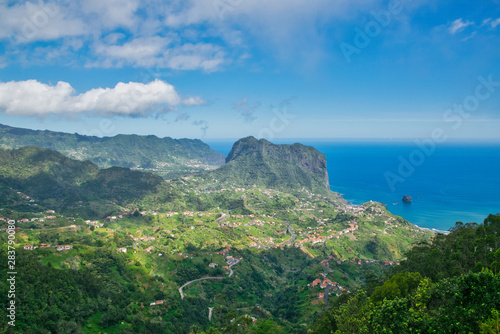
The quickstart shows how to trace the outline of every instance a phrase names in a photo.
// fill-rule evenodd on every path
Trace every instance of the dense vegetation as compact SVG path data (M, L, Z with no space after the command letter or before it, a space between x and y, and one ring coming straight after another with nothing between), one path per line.
M351 260L342 262L332 259L375 258L386 260L396 259L399 253L427 234L387 212L379 203L369 203L363 210L367 216L357 216L361 228L351 234L316 245L305 243L300 247L275 247L291 237L283 233L288 221L297 235L297 240L305 240L310 233L328 235L328 229L339 231L347 227L346 221L356 217L344 213L337 203L324 196L305 193L301 198L288 194L261 188L221 190L196 195L199 178L171 181L172 189L183 189L185 203L192 202L193 206L207 205L209 211L191 211L173 214L131 211L118 217L100 220L99 229L81 219L54 213L49 219L46 212L32 212L33 206L11 206L28 210L23 212L0 208L0 216L18 220L25 218L28 222L18 224L17 241L21 245L74 245L73 249L61 252L51 248L28 251L19 246L16 268L21 289L29 292L15 297L21 305L35 305L37 312L25 317L28 308L21 307L17 317L18 331L30 333L102 332L117 333L186 333L219 328L278 333L305 333L308 324L325 306L317 297L322 288L308 286L321 272L348 289L354 289L362 285L368 272L381 272L386 267L379 262L360 265ZM232 247L228 254L242 259L234 268L235 274L229 279L227 270L222 268L226 263L225 255L214 254L227 247ZM228 277L219 281L205 281L194 284L184 290L185 298L181 301L178 288L188 281L205 275ZM391 228L388 234L381 229L390 227L384 221L392 218L401 228ZM220 223L216 222L228 208L235 213ZM154 241L133 241L132 237L156 237ZM379 234L376 249L370 246L374 233ZM24 195L13 192L13 201L22 202ZM31 297L48 302L50 307L33 302ZM212 321L208 321L208 307L214 308ZM0 295L5 298L6 285L0 285ZM156 300L164 300L164 305L148 306ZM121 247L129 248L124 255L116 250ZM40 290L36 292L24 285L28 283ZM0 234L1 242L6 245L6 234ZM218 263L218 268L209 268L208 263ZM329 259L329 268L322 265L324 259ZM257 241L263 248L251 247ZM237 210L245 207L249 212Z
M379 286L375 280L367 288L348 298L341 300L320 317L310 333L500 333L500 319L498 311L500 306L500 215L491 215L481 224L467 224L457 223L449 235L438 234L431 243L423 243L413 248L408 252L407 259L392 271L388 278Z
M214 261L220 262L221 257L187 243L183 249L189 256L184 258L176 254L166 254L162 257L145 255L142 246L137 247L137 253L118 254L115 247L131 247L133 242L125 233L113 234L107 230L88 233L41 233L40 242L68 243L76 246L68 252L59 252L52 249L40 249L33 251L18 250L16 261L16 326L15 331L3 322L0 331L10 333L98 333L102 332L119 333L189 333L192 328L200 328L234 326L231 321L249 313L259 318L257 326L278 328L276 321L292 326L304 314L295 308L305 301L297 295L298 285L303 292L303 280L320 267L317 260L312 269L307 267L313 263L298 250L291 249L290 252L268 251L265 256L245 250L232 250L231 255L242 257L243 261L237 265L235 277L217 282L203 282L184 290L186 297L181 301L177 288L187 281L207 275L222 276L226 271L221 268L210 269L207 264ZM8 269L4 262L0 269L0 304L7 305ZM286 274L287 269L300 265L300 271ZM208 322L208 307L213 307L213 320ZM164 304L149 306L156 300L162 300ZM1 308L0 315L5 318L5 308ZM148 223L147 219L138 218L138 222ZM6 258L6 252L2 249L0 255Z
M114 167L107 169L100 169L90 161L79 161L70 159L55 151L32 146L13 150L0 149L0 191L3 197L8 198L12 195L10 189L24 193L37 199L44 206L60 211L76 213L80 212L88 216L104 215L112 212L117 209L117 205L125 206L129 203L133 203L150 194L158 191L164 184L163 179L157 175L135 171L126 168Z
M202 172L216 168L224 163L224 155L214 151L206 144L199 140L163 138L159 138L155 136L119 135L112 137L97 137L49 131L38 131L11 127L0 124L0 147L11 149L34 145L58 151L67 156L79 160L90 160L102 168L108 168L113 166L139 169L156 173L167 179Z

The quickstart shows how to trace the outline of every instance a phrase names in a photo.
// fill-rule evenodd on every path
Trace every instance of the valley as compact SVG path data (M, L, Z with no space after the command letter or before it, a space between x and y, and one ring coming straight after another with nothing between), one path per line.
M205 186L199 177L182 178L182 192L205 199L215 197L222 203L231 203L236 198L246 197L244 206L216 207L205 211L185 210L181 211L127 210L99 219L63 215L50 209L39 212L22 212L4 208L0 212L3 229L9 219L16 220L16 238L22 256L39 258L40 265L47 265L57 270L84 271L88 262L87 257L100 249L107 254L102 256L120 261L131 275L127 280L140 291L140 296L128 297L126 309L154 308L164 315L164 326L182 321L170 312L179 312L179 301L186 307L194 307L199 311L188 318L182 313L183 325L186 331L190 324L208 326L208 307L212 308L211 326L223 326L228 313L236 318L248 315L260 322L265 320L290 328L326 308L323 302L326 287L332 299L355 290L364 284L367 273L374 272L379 274L396 265L402 253L418 240L429 240L432 235L430 231L418 228L389 213L383 205L374 202L361 206L353 206L338 199L303 191L301 196L264 188L226 187L202 192ZM99 317L86 320L86 332L127 328L133 324L114 325L102 322L105 312ZM21 192L16 200L20 208L26 207L23 201L33 204L40 202ZM283 314L282 302L293 308ZM284 298L293 298L293 304L283 301L275 304ZM389 226L393 227L389 233L384 229ZM59 245L70 247L60 249Z
M306 333L312 329L321 331L331 325L320 325L329 314L365 291L381 285L387 278L407 268L405 257L414 249L430 244L440 236L426 229L420 228L389 212L383 204L371 201L358 205L350 204L336 193L329 191L324 156L312 148L299 145L281 146L248 137L237 142L224 168L201 174L165 180L154 174L116 167L101 169L92 163L73 160L53 151L34 147L0 151L0 189L2 196L0 211L0 236L6 246L8 235L15 233L17 279L20 291L27 291L18 296L18 328L23 332L49 333L73 329L84 333L221 333L293 333ZM305 175L298 187L292 182L299 175ZM296 155L285 159L279 152Z

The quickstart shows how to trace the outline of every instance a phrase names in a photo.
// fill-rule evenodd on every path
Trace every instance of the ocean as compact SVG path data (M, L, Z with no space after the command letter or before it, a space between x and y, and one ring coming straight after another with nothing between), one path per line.
M354 204L360 204L372 200L384 203L390 211L421 227L447 232L457 221L481 223L488 214L500 212L500 143L448 143L423 146L419 146L413 142L373 141L354 141L298 139L290 140L272 141L279 144L299 142L314 147L326 156L331 189L342 194L345 199ZM227 155L235 141L221 140L205 140L214 150ZM401 203L404 195L412 197L412 204Z

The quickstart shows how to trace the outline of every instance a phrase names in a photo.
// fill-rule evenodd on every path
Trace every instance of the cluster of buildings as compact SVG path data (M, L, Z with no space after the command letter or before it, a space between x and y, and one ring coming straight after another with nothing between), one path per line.
M157 239L154 237L135 237L132 235L129 236L133 239L133 240L137 242L140 241L154 241Z
M231 248L229 247L228 247L223 250L219 252L215 252L215 254L219 255L223 255L226 256L226 263L230 266L231 266L239 262L242 258L239 258L228 255L229 252ZM210 263L209 266L211 268L215 268L219 265L215 263ZM227 266L225 266L222 268L229 270L231 269Z
M112 222L117 220L118 219L122 219L123 217L123 215L121 214L117 216L109 216L105 218L107 220Z
M224 222L220 221L218 222L220 227L229 227L234 228L245 227L254 226L259 227L272 226L276 226L277 223L273 221L268 221L256 219L246 223L240 222ZM272 238L268 238L271 239L271 243L272 243L274 239ZM269 239L264 242L269 243ZM257 245L252 246L251 244L251 247L257 247ZM283 234L283 232L279 233L278 234L278 235ZM252 239L251 235L249 238ZM227 216L223 218L227 218ZM278 223L278 225L282 225L280 224ZM250 215L253 216L254 218L254 215Z
M24 200L28 202L27 204L30 205L37 206L38 204L34 202L36 201L29 196L21 192L17 191L17 194L21 196L23 199Z
M154 302L150 303L150 306L163 305L164 303L164 301L162 300L161 300Z
M84 222L88 225L94 226L96 228L102 227L104 225L97 220L87 220Z
M62 245L52 246L48 244L41 244L40 246L36 245L27 245L23 246L23 249L26 250L33 250L39 248L56 248L57 251L69 250L73 248L73 245Z
M27 218L18 219L17 222L17 223L21 223L38 222L45 222L46 219L56 219L56 216L51 215L47 215L42 218L36 217L34 217L29 219ZM0 221L9 223L10 224L15 223L16 221L12 219L1 217L0 216ZM54 210L48 210L47 213L54 213Z
M188 258L188 255L184 254L181 252L176 255L183 257L181 258L185 259Z
M215 254L222 255L228 255L228 254L231 249L232 248L228 247L222 250L223 251L215 252Z
M306 238L295 242L295 247L299 247L306 243L308 243L315 244L324 242L327 240L332 239L334 238L339 239L340 236L346 234L353 232L358 229L358 225L353 223L349 223L349 228L347 228L341 231L332 233L331 234L326 236L322 236L318 233L314 234L308 234Z
M350 292L339 284L335 282L333 282L329 279L327 278L325 273L321 273L318 275L322 276L322 279L320 278L315 279L312 283L308 284L309 287L313 288L319 285L321 289L325 289L329 286L331 286L329 293L336 291L338 296L342 293L350 293ZM319 300L324 298L324 293L320 293L318 296ZM322 281L323 278L323 283Z
M383 264L387 266L388 265L393 266L395 265L399 266L400 264L400 262L387 261L383 261Z
M18 218L17 223L23 224L38 222L42 223L48 220L52 219L56 219L56 216L51 215L47 215L42 218L37 217L31 218L30 219L26 218L19 219ZM5 222L9 224L15 224L17 220L1 217L0 218L0 222ZM51 212L55 212L52 210L48 210L47 213ZM17 230L21 229L20 227L16 227ZM6 229L2 229L0 230L4 230Z
M150 210L146 211L143 211L139 212L141 216L155 215L159 214L157 212Z
M250 317L254 323L255 322L257 321L257 318L252 316L250 316L246 314L245 317L245 318L249 318Z
M336 259L332 256L331 256L327 259L322 261L321 264L326 266L325 267L329 266L328 261L332 260L337 262L339 264L348 262L351 263L360 265L377 263L385 265L400 265L400 263L399 262L387 261L380 261L372 259L368 260L369 259L350 259L350 260L342 258L338 259Z
M274 244L274 241L275 239L271 237L267 238L258 238L251 236L249 236L247 237L253 240L249 245L251 247L259 249L263 249L261 248L267 249L271 247L278 246Z
M226 261L229 266L231 266L237 263L241 260L241 258L237 258L232 256L226 256Z
M14 224L15 222L15 220L10 219L2 217L0 217L0 221L7 222L9 224Z
M172 212L170 211L165 215L169 218L179 215L189 216L190 217L194 217L196 214L198 217L211 216L217 214L213 212L199 212L189 211L185 211L181 213L177 212Z

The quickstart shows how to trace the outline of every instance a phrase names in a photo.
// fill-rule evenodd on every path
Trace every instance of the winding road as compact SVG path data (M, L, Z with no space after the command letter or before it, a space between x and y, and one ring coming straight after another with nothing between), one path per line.
M184 297L183 290L183 288L195 282L203 280L212 279L223 279L226 277L222 277L218 276L219 277L205 277L193 280L186 283L178 289L181 296L182 301ZM236 262L229 266L230 272L228 277L231 277L233 274L234 272L231 267L239 263L239 260L236 260Z
M284 243L279 244L279 246L283 246L291 244L294 242L297 236L292 230L290 223L288 221L284 221L287 223L288 227L288 232L290 233L291 237L289 240L282 242Z
M223 279L226 277L203 277L205 278L201 278L190 281L186 283L182 286L179 289L180 294L182 299L184 298L183 289L183 288L192 283L198 281L210 279Z
M240 261L239 259L235 259L236 261L236 262L230 265L229 264L230 273L228 277L231 277L234 273L233 269L232 271L232 266L233 266L239 263Z

